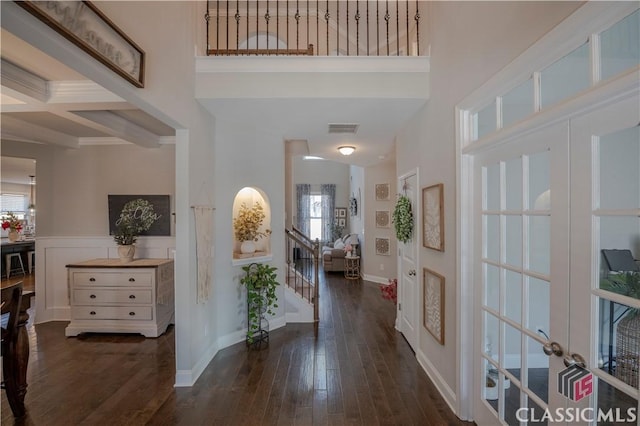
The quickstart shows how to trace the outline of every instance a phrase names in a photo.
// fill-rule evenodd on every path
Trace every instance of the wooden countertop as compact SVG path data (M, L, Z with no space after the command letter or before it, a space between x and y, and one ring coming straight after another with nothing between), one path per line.
M85 268L141 268L156 267L173 262L173 259L147 259L143 258L134 260L130 262L121 262L120 259L115 258L111 259L106 258L102 259L92 259L75 263L67 264L66 267Z

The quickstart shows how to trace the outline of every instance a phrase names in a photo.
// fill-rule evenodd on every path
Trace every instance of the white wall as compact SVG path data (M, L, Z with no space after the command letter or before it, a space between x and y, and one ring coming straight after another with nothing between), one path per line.
M407 125L396 139L396 172L398 176L418 166L421 187L444 182L445 253L424 248L420 249L420 264L436 271L446 277L445 324L445 346L439 345L423 327L420 331L417 357L425 365L431 366L427 370L450 405L456 407L457 370L455 360L458 355L456 345L456 234L455 230L456 208L456 172L454 108L457 103L581 5L576 2L430 2L425 29L431 44L431 97L428 103Z
M367 244L362 247L363 258L361 264L364 277L368 280L381 283L387 283L389 279L397 278L397 241L391 220L388 228L377 228L376 223L376 211L388 211L390 219L391 218L397 197L395 191L397 179L396 178L395 157L391 157L376 165L365 167L364 172L363 204L367 207L363 210L364 232L367 236ZM376 254L375 243L375 238L388 238L390 242L389 256ZM376 184L385 184L389 184L389 200L385 201L376 200L375 189Z

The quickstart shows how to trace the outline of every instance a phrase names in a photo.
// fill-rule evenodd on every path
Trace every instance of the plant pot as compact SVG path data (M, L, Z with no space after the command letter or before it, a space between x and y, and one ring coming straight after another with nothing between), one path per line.
M10 242L14 242L18 240L19 236L18 232L16 231L9 231L8 234L8 238Z
M250 240L241 243L241 248L240 246L241 253L246 254L251 254L255 252L256 250L256 246L254 241Z
M134 257L135 251L135 245L119 245L118 248L118 254L121 262L123 263L127 263L132 261Z

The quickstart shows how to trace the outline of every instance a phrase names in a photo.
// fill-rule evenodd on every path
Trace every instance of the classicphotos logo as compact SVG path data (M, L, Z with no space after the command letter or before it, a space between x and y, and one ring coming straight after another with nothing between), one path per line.
M574 365L558 373L558 392L573 401L579 401L583 398L592 394L593 390L593 377L592 373L585 369L575 365Z

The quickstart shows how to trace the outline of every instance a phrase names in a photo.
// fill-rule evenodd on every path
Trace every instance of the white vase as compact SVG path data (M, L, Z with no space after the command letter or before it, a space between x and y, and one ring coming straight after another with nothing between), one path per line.
M132 261L134 257L135 251L135 245L119 245L118 248L118 254L120 259L122 263L127 263Z
M256 246L254 241L250 240L246 241L241 242L241 248L240 246L241 253L246 254L251 254L255 252L256 250Z

